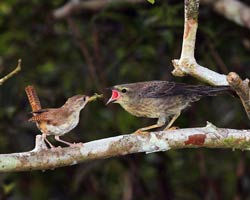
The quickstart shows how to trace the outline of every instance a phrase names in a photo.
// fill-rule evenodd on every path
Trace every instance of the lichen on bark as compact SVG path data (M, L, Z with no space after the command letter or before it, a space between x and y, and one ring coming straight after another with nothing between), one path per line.
M196 21L198 21L199 7L199 0L185 0L185 2L186 16L188 20L193 19Z

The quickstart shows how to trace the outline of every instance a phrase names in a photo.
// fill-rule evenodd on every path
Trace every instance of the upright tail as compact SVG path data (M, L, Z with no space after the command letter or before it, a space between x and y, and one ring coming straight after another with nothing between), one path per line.
M35 89L34 86L30 85L26 87L25 90L30 104L33 112L40 110L41 108L40 100L39 99Z

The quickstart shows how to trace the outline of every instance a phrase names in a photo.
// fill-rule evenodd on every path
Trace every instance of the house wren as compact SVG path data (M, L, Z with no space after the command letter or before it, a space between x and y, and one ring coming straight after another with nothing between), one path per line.
M177 118L178 118L182 110L189 106L191 102L198 101L201 97L206 96L214 96L218 94L231 91L230 86L215 86L217 87L198 85L188 85L180 83L171 82L163 81L148 81L146 82L141 82L126 84L118 85L111 87L112 91L112 95L107 104L112 102L120 104L124 109L133 115L138 117L157 118L158 120L156 124L142 128L138 129L137 133L164 126L169 117L172 117L171 121L168 124L164 130L169 129Z
M33 117L28 120L31 122L35 122L42 133L42 138L48 143L51 148L55 147L47 140L46 136L50 135L54 135L56 140L60 142L64 143L70 146L75 145L74 143L70 143L60 139L60 135L61 136L67 133L76 127L79 121L80 112L85 106L89 102L94 100L101 95L95 95L91 97L83 95L77 95L69 98L63 106L59 108L36 109L33 109L35 104L32 104L32 100L36 100L36 102L38 98L35 92L28 87L26 87L26 92L29 98L30 103L33 111ZM39 99L38 101L40 106Z

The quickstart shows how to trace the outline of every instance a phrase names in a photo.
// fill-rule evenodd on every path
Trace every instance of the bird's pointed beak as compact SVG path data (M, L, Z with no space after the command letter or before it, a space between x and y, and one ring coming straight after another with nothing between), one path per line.
M119 91L118 91L114 89L112 89L112 96L111 97L106 104L107 105L110 103L114 102L119 99L121 95L120 95Z
M85 102L89 102L90 98L89 96L85 96L85 98L84 96Z

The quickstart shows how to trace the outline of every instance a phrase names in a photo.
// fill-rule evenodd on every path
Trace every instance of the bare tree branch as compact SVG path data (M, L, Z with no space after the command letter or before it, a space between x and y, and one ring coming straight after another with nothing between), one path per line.
M239 76L239 75L234 72L230 72L227 77L227 80L229 84L236 92L240 98L241 100L248 117L250 120L250 92L249 79L245 79L243 82L242 80Z
M10 78L16 74L20 71L21 71L21 59L19 59L18 62L17 67L11 72L2 78L0 80L0 85L1 85Z
M207 127L181 129L146 133L141 135L137 134L123 135L94 141L86 143L79 147L72 147L52 149L48 149L41 139L41 135L36 136L36 146L32 151L20 153L4 154L0 154L0 172L26 171L31 170L43 170L72 165L82 162L98 159L103 159L111 157L124 155L141 152L150 153L161 151L166 151L171 149L192 148L206 147L209 148L228 148L246 150L250 150L250 130L241 130L218 128L208 122ZM181 76L188 74L214 85L228 85L227 76L219 74L197 64L194 55L195 42L198 23L198 16L199 0L185 0L185 21L183 41L183 45L180 59L172 61L175 67L173 74ZM230 84L236 91L240 91L234 84L230 82L230 75L228 80ZM242 102L249 100L243 96L247 94L242 94Z
M249 29L250 29L250 7L243 3L237 0L201 0L201 4L202 3L206 5L211 5L214 10L218 13L224 16L228 19L235 22L236 23Z
M228 19L231 20L240 25L246 27L250 29L250 7L238 0L201 0L201 3L205 5L211 5L214 10L218 13L224 16ZM62 19L67 17L77 12L84 10L94 11L95 12L100 10L107 6L114 5L125 2L132 3L147 3L147 1L145 0L87 0L83 1L77 0L69 0L67 3L60 7L56 9L52 13L55 19Z
M40 135L37 136L36 145L35 149L28 152L8 154L0 154L0 172L26 171L33 170L43 170L72 165L79 163L98 159L102 159L141 152L150 153L161 151L166 151L171 149L192 148L204 147L211 148L228 148L245 150L249 150L250 146L250 130L240 130L217 128L209 122L206 127L181 129L147 133L141 135L137 134L123 135L94 141L82 144L82 147L73 147L59 148L55 150L47 149L41 139Z
M56 9L53 11L53 15L55 19L61 19L65 18L69 16L73 13L81 11L81 10L98 11L106 6L115 5L126 2L135 3L146 2L146 0L88 0L84 1L76 0L71 0L61 7Z
M230 85L234 89L241 100L244 108L250 120L250 99L249 80L242 81L239 76L235 73L231 72L228 76L221 74L215 72L199 65L196 61L194 55L195 44L196 34L198 26L198 16L199 0L185 0L185 22L184 29L182 50L181 57L178 61L177 59L172 61L175 68L172 73L176 76L190 75L208 83L212 85Z
M199 0L185 0L185 19L183 39L182 49L181 56L179 60L176 59L172 61L175 68L172 73L176 76L179 76L190 75L198 79L208 83L212 85L228 85L228 83L226 79L226 76L215 72L204 67L198 64L195 59L194 54L195 45L197 28L198 28L198 18Z

